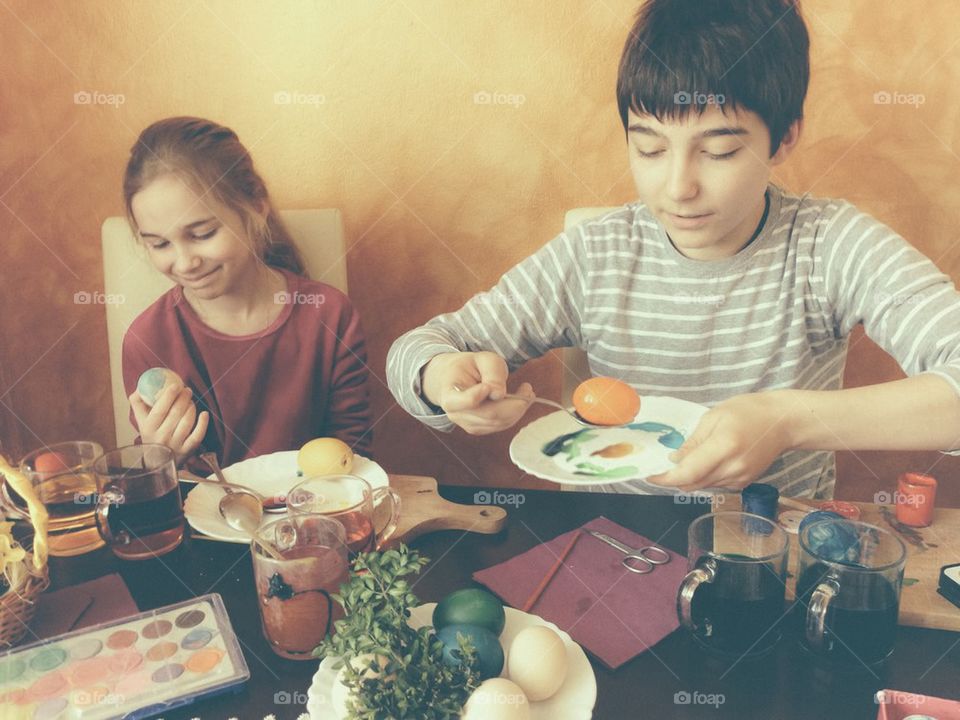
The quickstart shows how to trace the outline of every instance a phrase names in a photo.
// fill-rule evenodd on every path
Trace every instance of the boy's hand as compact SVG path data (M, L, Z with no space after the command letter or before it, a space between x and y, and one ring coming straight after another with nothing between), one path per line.
M192 401L192 391L187 387L168 386L159 395L153 407L149 407L136 390L128 398L134 413L143 443L156 443L166 445L174 451L178 465L197 450L205 435L210 415L206 410L197 417L196 407Z
M741 395L724 401L707 412L701 419L695 431L671 457L678 464L666 473L648 478L649 482L687 491L716 487L738 490L757 479L778 456L791 447L786 409L776 403L774 392Z
M451 421L469 433L477 435L494 433L512 427L524 414L531 403L513 399L502 399L507 392L508 369L504 359L491 352L437 354L423 370L422 390L427 400L442 409ZM531 386L525 382L515 393L531 399L534 395Z

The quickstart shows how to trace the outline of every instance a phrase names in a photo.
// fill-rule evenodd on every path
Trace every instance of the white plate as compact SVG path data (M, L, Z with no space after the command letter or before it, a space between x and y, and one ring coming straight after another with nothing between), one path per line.
M500 639L506 657L515 636L523 629L534 626L545 626L557 632L566 645L568 666L566 679L556 694L546 700L530 703L531 720L587 720L591 718L596 699L597 690L594 672L582 648L564 631L538 616L505 607L506 623ZM323 659L308 691L307 711L312 720L335 720L331 704L331 694L337 671L332 668L338 660L330 657ZM427 603L411 610L410 626L414 628L430 625L436 603ZM506 666L500 677L508 677Z
M297 457L298 451L282 451L245 460L225 468L223 474L228 482L251 488L265 498L284 495L305 478L298 475ZM191 526L196 530L215 539L246 544L250 542L249 537L227 525L219 513L219 503L225 491L212 484L198 483L189 493L184 502L184 514ZM388 486L389 481L386 473L376 462L355 454L352 474L357 475L368 481L373 488ZM282 514L270 513L263 516L263 523L280 518Z
M557 411L534 421L522 428L510 444L510 455L513 462L524 471L545 480L566 484L587 486L639 480L665 472L675 465L668 457L695 429L700 419L709 408L698 404L670 397L644 396L640 411L632 425L620 428L584 428L563 411ZM603 457L593 453L618 444L631 447L627 454L617 457ZM564 449L552 455L544 452L545 445L572 433L578 433L564 444Z

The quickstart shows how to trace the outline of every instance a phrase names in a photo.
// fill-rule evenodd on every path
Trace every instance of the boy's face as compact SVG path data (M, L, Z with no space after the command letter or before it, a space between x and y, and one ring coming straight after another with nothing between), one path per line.
M652 116L630 113L628 120L628 146L630 166L639 197L663 226L676 248L687 257L699 260L714 260L735 255L751 238L763 214L765 202L764 195L773 167L785 159L796 142L800 123L794 125L773 157L769 155L770 133L757 113L742 109L724 112L717 105L711 105L702 114L692 111L682 120L672 120L662 123Z

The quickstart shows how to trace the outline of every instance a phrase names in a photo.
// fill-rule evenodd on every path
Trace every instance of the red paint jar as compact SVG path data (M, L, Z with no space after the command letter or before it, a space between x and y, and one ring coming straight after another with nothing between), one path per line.
M932 523L936 496L937 480L933 477L917 473L903 473L898 480L898 488L896 496L896 517L898 522L904 525L915 527L926 527Z

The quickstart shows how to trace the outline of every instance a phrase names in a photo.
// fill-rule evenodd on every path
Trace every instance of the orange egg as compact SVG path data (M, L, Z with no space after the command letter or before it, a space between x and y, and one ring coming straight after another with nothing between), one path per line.
M625 383L615 379L601 376L589 379L578 385L573 394L573 405L578 414L589 422L599 425L620 425L632 422L639 411L641 403L639 396L633 388Z
M52 452L46 452L36 456L34 463L34 468L37 473L53 473L65 471L68 467L66 460L60 453Z

